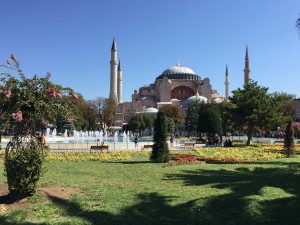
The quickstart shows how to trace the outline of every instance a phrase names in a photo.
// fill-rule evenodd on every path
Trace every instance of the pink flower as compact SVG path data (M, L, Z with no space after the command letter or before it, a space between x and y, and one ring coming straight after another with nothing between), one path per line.
M76 99L78 99L78 95L76 93L72 93L72 97Z
M11 65L10 64L12 63L8 60L7 59L7 64Z
M55 97L56 97L56 92L54 88L49 88L51 89L47 89L46 91L50 96Z
M10 98L11 94L11 91L10 90L6 90L4 93L6 98Z
M15 61L16 59L15 55L13 54L12 53L10 58Z
M62 94L58 92L57 91L56 96L57 98L62 99Z
M46 75L49 79L50 78L52 74L49 72L48 71Z
M18 113L13 113L12 115L13 119L17 122L21 122L23 120L22 116L22 112L20 111L16 112Z

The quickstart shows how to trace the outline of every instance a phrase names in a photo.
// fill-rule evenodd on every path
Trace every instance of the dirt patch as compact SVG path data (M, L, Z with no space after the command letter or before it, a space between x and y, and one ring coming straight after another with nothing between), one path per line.
M53 197L56 199L67 200L69 199L71 195L82 195L85 193L83 190L75 188L56 186L51 186L47 187L43 187L39 188L38 189L37 193L45 196L46 201L41 202L44 203L50 202ZM10 201L9 196L8 186L7 183L0 183L0 214L8 211L20 209L24 209L29 208L29 204L28 202L29 198L22 199L21 201L13 202Z

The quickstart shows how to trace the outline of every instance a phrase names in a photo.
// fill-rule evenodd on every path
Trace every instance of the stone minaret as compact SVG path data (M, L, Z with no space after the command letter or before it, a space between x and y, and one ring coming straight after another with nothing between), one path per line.
M117 58L117 49L115 39L114 37L111 50L110 73L110 93L109 98L115 100L116 104L118 104L117 84L117 69L118 65Z
M118 100L118 104L122 103L122 72L120 60L119 59L117 74L117 86Z
M248 47L247 45L246 50L245 62L244 75L244 86L247 86L245 85L249 84L250 80L250 71L249 62L248 51Z
M226 64L225 82L225 100L228 100L229 94L229 88L228 73L228 67Z

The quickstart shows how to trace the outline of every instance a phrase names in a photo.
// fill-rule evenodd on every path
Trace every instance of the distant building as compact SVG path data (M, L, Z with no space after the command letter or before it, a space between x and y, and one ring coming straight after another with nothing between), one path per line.
M113 42L111 50L111 59L110 63L111 67L110 78L110 99L114 99L117 105L116 110L116 114L118 118L116 118L115 125L120 126L127 124L135 113L141 113L149 111L148 109L153 112L153 108L158 109L162 106L168 104L177 105L186 108L191 99L200 99L207 102L221 103L224 99L216 90L212 89L210 81L207 77L203 79L190 68L183 66L178 63L176 65L166 69L154 79L154 83L145 85L141 87L133 92L131 102L122 102L122 71L120 61L117 63L117 51L115 38ZM248 52L248 48L247 46L246 53L244 75L244 84L249 83L250 75ZM227 100L229 93L228 68L226 65L225 84L225 97Z

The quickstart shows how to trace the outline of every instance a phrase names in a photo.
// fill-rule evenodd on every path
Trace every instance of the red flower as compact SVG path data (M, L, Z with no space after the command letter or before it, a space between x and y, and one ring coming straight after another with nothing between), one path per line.
M49 78L53 75L49 72L47 72L46 76Z
M12 63L8 60L7 59L7 64L11 65L10 64Z
M50 96L55 97L56 97L56 92L54 88L49 88L51 89L47 89L46 91Z

